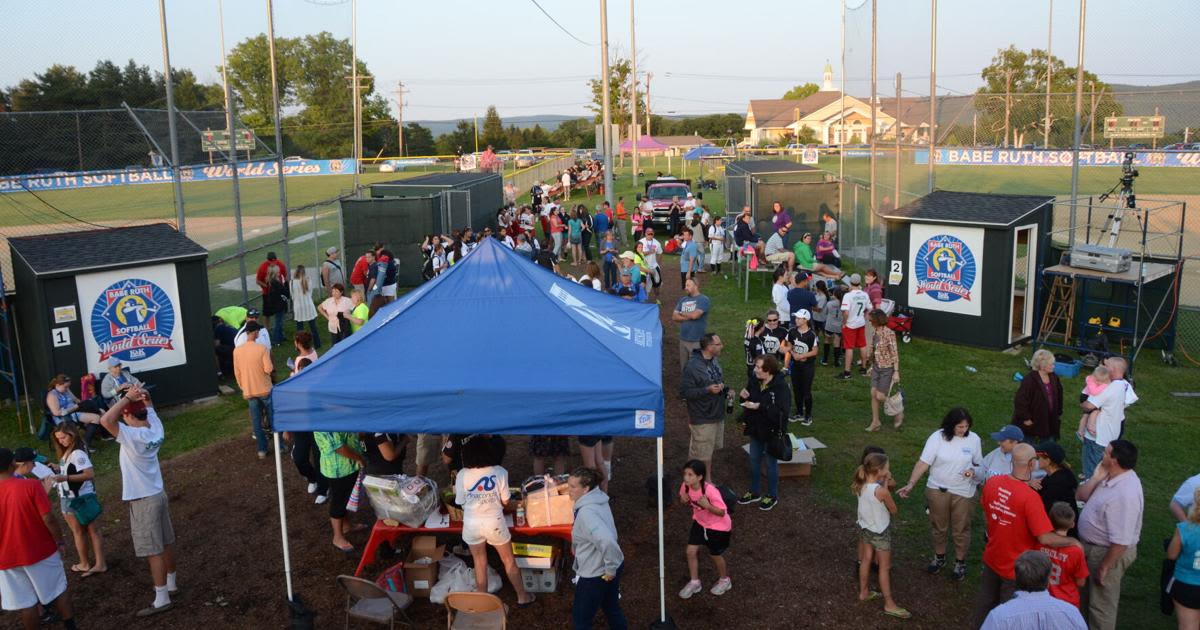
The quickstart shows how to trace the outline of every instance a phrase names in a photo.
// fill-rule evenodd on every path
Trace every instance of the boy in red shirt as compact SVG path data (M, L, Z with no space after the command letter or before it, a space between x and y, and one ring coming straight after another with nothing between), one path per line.
M1086 584L1089 572L1083 550L1076 546L1060 547L1041 546L1040 550L1048 555L1052 562L1052 566L1048 590L1052 596L1078 607L1080 603L1080 589ZM1068 503L1056 502L1051 506L1049 517L1058 535L1066 536L1068 531L1075 526L1075 512Z

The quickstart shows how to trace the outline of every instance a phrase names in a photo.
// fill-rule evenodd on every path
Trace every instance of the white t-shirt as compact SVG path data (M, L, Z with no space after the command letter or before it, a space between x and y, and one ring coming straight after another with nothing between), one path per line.
M649 217L653 215L654 205L648 198L640 205L640 209L642 216Z
M256 339L259 344L264 346L270 351L272 346L268 329L264 327L260 329ZM248 335L245 330L245 325L236 333L234 344L235 348L241 346L247 341Z
M661 251L661 246L656 239L648 238L644 238L638 242L642 244L642 252L644 264L647 269L653 269L658 267L657 256Z
M846 293L841 303L841 310L846 312L844 327L849 328L863 328L866 324L866 316L871 304L868 294L860 289L854 289Z
M1184 509L1185 513L1191 509L1194 497L1195 489L1200 486L1200 473L1184 481L1174 495L1172 501L1180 505Z
M1138 398L1126 380L1114 380L1098 395L1089 397L1088 402L1100 409L1097 421L1097 433L1095 441L1100 447L1105 447L1112 441L1118 439L1125 416L1124 411L1125 407L1136 402Z
M68 454L67 458L60 462L61 474L66 475L70 466L74 466L74 470L69 474L75 474L94 467L85 449L77 448ZM69 499L80 495L96 493L92 480L86 480L79 488L77 493L71 491L67 482L56 483L60 497Z
M791 323L790 304L787 299L788 287L777 283L772 285L772 299L775 309L780 313L781 321Z
M975 475L980 476L982 463L981 441L977 434L970 431L966 437L956 436L949 441L945 440L940 429L931 434L926 442L919 459L930 466L927 487L934 489L944 488L954 494L968 498L974 497L976 487L971 478L965 477L963 473L968 469L972 469Z
M507 471L500 465L480 468L464 468L458 472L455 483L455 503L463 507L465 520L503 519L503 507L510 497Z
M875 533L880 534L887 530L890 523L890 515L886 505L875 496L875 490L881 486L878 482L866 483L860 490L858 497L858 516L857 525L862 528Z
M165 491L158 458L158 452L164 440L165 434L162 423L153 408L147 408L148 427L133 427L121 424L116 439L120 446L119 460L122 478L122 500L130 501L154 495Z

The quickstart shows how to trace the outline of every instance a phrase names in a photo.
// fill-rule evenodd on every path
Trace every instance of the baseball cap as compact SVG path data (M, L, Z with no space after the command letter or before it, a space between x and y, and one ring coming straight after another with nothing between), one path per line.
M338 248L334 246L330 246L332 247L328 247L325 251L327 255L330 255L338 252Z
M36 453L31 447L19 447L12 453L12 461L19 463L25 463L35 461L36 457Z
M257 318L260 314L259 310L255 308L251 308L247 310L246 317L252 317Z
M629 251L624 251L626 252L621 253L619 257L627 260L636 261L636 256L633 252Z
M861 285L862 279L860 275L856 273L849 275L849 283L853 286L857 286Z
M107 367L114 367L121 366L122 364L121 360L115 356L111 356L107 361Z
M249 333L258 331L263 329L264 327L256 321L248 321L245 326L245 332Z
M1001 430L991 433L992 439L997 441L1010 440L1022 441L1025 437L1023 431L1015 425L1010 424L1004 426Z
M811 313L806 309L800 309L796 312L792 314L793 318L802 318L806 320L811 320Z
M1038 444L1036 448L1038 456L1045 456L1052 462L1056 464L1061 464L1065 459L1066 455L1062 446L1053 441L1048 440Z
M802 282L807 280L811 278L811 274L806 271L801 270L796 272L795 276L796 282Z

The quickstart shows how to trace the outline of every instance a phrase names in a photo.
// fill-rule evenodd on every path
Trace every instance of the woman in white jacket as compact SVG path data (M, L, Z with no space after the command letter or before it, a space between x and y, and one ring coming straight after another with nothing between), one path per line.
M608 496L598 487L601 477L597 470L581 467L572 471L568 480L569 493L574 502L574 520L572 528L572 540L574 555L574 571L578 577L572 611L573 629L591 629L598 610L603 609L610 629L627 630L628 624L620 605L620 579L623 573L623 554L618 543L617 534Z
M294 318L297 331L306 323L313 337L313 345L315 349L321 349L321 341L317 325L317 311L313 299L313 288L309 283L305 267L297 264L290 285Z
M721 273L721 265L724 258L724 254L726 235L726 231L720 220L713 221L708 230L708 241L710 253L710 272Z

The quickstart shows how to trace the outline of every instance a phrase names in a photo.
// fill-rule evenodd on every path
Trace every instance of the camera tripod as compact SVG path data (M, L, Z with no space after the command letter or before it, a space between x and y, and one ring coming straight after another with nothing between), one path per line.
M1133 189L1134 180L1139 174L1138 170L1133 167L1134 152L1126 152L1122 166L1122 175L1117 184L1098 198L1101 203L1107 200L1114 192L1118 194L1119 203L1117 209L1107 217L1106 222L1100 233L1109 232L1109 248L1115 248L1117 244L1125 210L1133 210L1134 218L1138 221L1139 227L1142 227L1141 215L1136 206L1136 196Z

